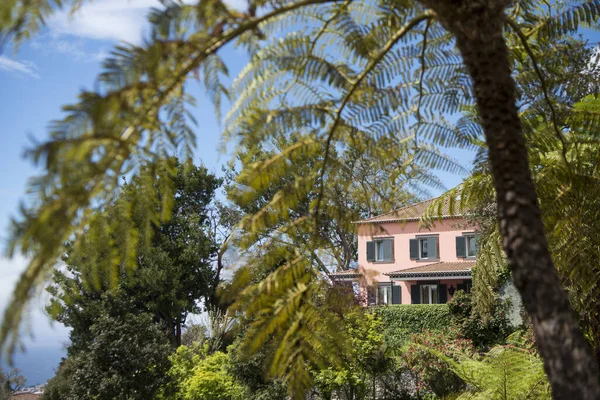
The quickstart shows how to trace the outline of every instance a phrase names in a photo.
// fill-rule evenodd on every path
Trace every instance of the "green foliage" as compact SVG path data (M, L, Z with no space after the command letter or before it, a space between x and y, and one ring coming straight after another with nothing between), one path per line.
M528 90L526 101L532 104L521 112L529 148L529 158L553 260L588 339L597 353L600 348L600 322L598 318L600 306L596 292L600 281L595 261L599 255L600 244L596 234L600 221L598 198L598 151L598 99L589 93L596 90L598 68L594 58L583 42L573 39L559 44L558 48L542 58L552 69L546 74L553 79L546 82L553 106L561 110L554 121L546 117L548 106L539 89L532 82L531 67L517 75L517 81ZM478 215L476 219L484 228L483 241L477 261L474 279L474 306L485 315L491 313L496 291L506 270L499 233L494 212L495 206L491 200L494 193L486 154L484 150L475 173L459 186L440 198L438 204L461 193L460 203L455 206L475 210ZM558 68L572 57L586 61L568 68ZM556 133L555 122L561 132ZM592 64L588 72L586 64Z
M488 348L493 345L503 343L513 329L508 321L506 313L508 305L497 298L493 304L489 315L483 315L476 309L472 307L471 295L465 294L462 290L456 292L452 299L448 303L448 307L451 315L452 325L460 332L461 336L472 341L473 345L478 348Z
M172 366L168 373L171 382L168 386L164 387L158 397L159 399L186 400L238 400L246 399L246 390L228 371L228 356L222 352L209 353L207 347L196 347L190 348L182 345L170 358Z
M247 398L250 400L285 400L288 398L287 389L280 379L270 379L265 376L265 370L271 347L264 347L250 355L244 354L241 350L241 341L242 333L238 339L227 349L228 359L228 369L235 379L247 387Z
M62 362L55 377L50 381L45 399L52 400L106 400L120 398L124 399L139 400L152 398L166 381L166 375L170 365L168 357L171 351L171 347L163 331L153 323L151 314L142 314L136 315L129 314L119 318L109 316L105 314L98 316L91 329L94 340L85 351L78 352Z
M249 286L241 292L233 309L242 312L249 326L242 341L240 351L245 354L251 354L266 346L271 349L267 373L269 377L280 378L288 388L290 395L301 399L306 389L311 386L312 378L307 367L321 369L331 364L339 366L341 356L348 348L348 338L346 333L337 329L342 322L340 316L332 311L328 302L329 287L320 282L315 270L296 252L292 252L285 248L281 248L277 258L269 260L271 265L280 265L260 283Z
M468 384L469 390L462 394L458 399L477 399L508 400L531 399L551 399L550 386L543 368L542 359L530 348L524 347L521 341L507 345L495 347L480 359L468 354L459 354L458 359L449 357L434 349L432 353L438 354L439 358L445 361L451 369Z
M427 395L432 393L441 398L459 392L465 386L463 381L450 370L446 359L441 360L432 352L437 352L444 355L448 360L457 360L463 353L474 354L474 349L470 340L461 338L456 331L448 330L441 332L424 331L421 333L412 335L409 343L403 350L400 356L401 362L410 372L416 382L416 389L419 396Z
M447 304L440 304L430 305L420 304L418 305L397 305L374 308L374 313L381 322L383 326L385 340L388 346L397 347L406 344L412 334L420 333L424 330L431 331L440 331L446 329L449 325L451 318Z
M62 358L55 372L55 375L50 379L48 381L41 400L74 400L77 398L73 388L74 382L73 378L80 362L77 357L68 357L66 358Z
M344 317L344 325L350 338L352 351L343 362L341 367L330 367L315 372L315 386L324 398L357 399L365 398L371 382L375 382L377 375L386 373L386 361L389 362L389 358L384 355L385 350L381 323L374 314L361 310L348 313Z
M19 369L14 368L9 371L4 371L4 369L0 369L0 400L11 400L13 392L21 388L25 385L25 378L21 374Z
M205 168L181 163L173 180L175 195L172 205L170 221L153 228L150 236L146 238L140 237L133 243L127 243L125 238L129 229L143 230L144 224L150 224L145 213L145 196L138 194L142 189L141 177L136 177L123 187L116 203L103 214L96 215L94 223L86 233L75 238L68 246L64 261L67 268L55 272L52 285L47 289L52 296L47 311L58 321L71 328L71 353L87 347L94 340L90 327L102 312L115 316L131 313L148 312L153 314L155 322L160 323L175 347L180 343L181 328L189 313L199 311L197 304L202 299L206 305L213 301L220 277L212 262L216 253L216 241L211 224L210 216L213 199L220 181ZM130 270L128 258L135 251L134 265L136 269ZM124 211L132 216L132 223L121 218ZM119 251L115 252L111 247L112 243L119 244ZM116 258L119 263L115 266L111 258ZM155 185L158 189L162 184L158 180Z
M396 194L407 186L425 195L428 187L443 188L431 170L464 171L461 165L443 154L444 147L474 148L480 142L482 130L471 118L459 118L456 124L451 123L460 111L473 110L472 85L452 37L420 2L307 0L274 2L250 1L247 12L235 12L219 0L203 0L191 5L168 1L163 9L152 12L150 39L142 46L118 46L106 63L94 92L82 92L78 103L65 108L66 117L52 125L51 139L31 151L34 161L45 164L45 175L32 181L30 189L34 202L22 208L22 216L14 221L10 252L23 251L32 260L18 284L3 321L0 343L14 350L21 316L27 301L64 249L64 245L73 235L106 238L105 225L95 213L115 201L120 176L139 171L146 223L139 229L133 226L134 219L125 206L121 215L124 236L117 242L107 241L101 253L92 255L109 271L124 261L133 268L137 255L136 244L149 238L152 227L169 220L174 190L170 180L176 172L167 155L182 151L190 157L195 140L191 110L195 101L187 94L185 83L194 77L202 80L217 106L222 95L229 94L233 102L225 120L225 137L235 139L244 162L241 197L249 197L288 176L255 212L245 217L241 224L243 248L266 252L265 263L274 266L270 253L279 254L279 240L292 238L292 244L307 243L261 283L248 288L242 297L252 324L248 339L254 350L271 340L290 344L276 347L272 371L284 376L292 391L301 393L311 382L304 368L306 359L315 364L327 363L322 350L330 347L326 332L334 329L339 319L321 312L314 283L319 281L314 253L323 248L321 229L327 226L328 215L343 214L343 200L349 192L364 201L375 193L378 201L393 206ZM508 19L526 39L522 42L513 30L505 29L515 63L530 67L523 49L529 40L534 52L540 53L539 42L551 43L580 27L596 23L599 13L593 2L576 5L560 2L547 5L528 0L514 3L507 12ZM50 11L48 1L7 1L1 7L2 36L15 34L17 38L36 27ZM228 70L216 52L235 40L249 51L251 61L228 89L218 80ZM271 157L252 161L252 152L258 146L277 149ZM294 219L290 212L301 204L308 205ZM378 172L373 177L356 172L370 169ZM307 170L297 167L307 161L313 162ZM158 177L162 187L153 186Z
M192 376L185 381L184 386L186 389L183 399L188 400L209 400L242 399L246 398L244 394L244 388L237 384L227 372L226 367L227 356L221 352L216 352L203 360L192 369Z
M30 1L8 0L0 4L0 45L12 39L16 45L20 44L23 39L30 38L33 34L37 33L44 24L46 19L52 14L55 9L68 4L73 12L81 4L82 0L36 0Z

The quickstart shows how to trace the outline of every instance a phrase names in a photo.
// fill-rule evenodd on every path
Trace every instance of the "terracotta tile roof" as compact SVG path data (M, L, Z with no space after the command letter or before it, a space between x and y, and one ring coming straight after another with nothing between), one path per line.
M361 274L358 270L354 269L349 269L351 270L346 270L328 274L333 279L345 278L344 279L359 277Z
M475 265L475 261L457 261L455 262L441 262L419 266L403 270L396 271L385 274L390 276L392 278L426 277L445 276L456 276L471 275L471 270Z
M10 400L37 400L41 399L41 394L35 393L14 393L10 398Z
M357 224L389 222L419 220L425 212L437 198L433 198L410 205L402 207L387 213L356 222ZM449 202L447 199L440 209L442 218L460 217L463 215L459 212L451 213L450 210Z

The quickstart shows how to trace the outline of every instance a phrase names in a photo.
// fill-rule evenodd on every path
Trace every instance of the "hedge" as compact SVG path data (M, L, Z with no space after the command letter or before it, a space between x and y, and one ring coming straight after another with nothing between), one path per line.
M377 307L373 308L373 312L377 315L378 319L382 322L385 330L385 340L388 345L393 346L402 346L409 339L411 334L418 333L424 330L439 331L449 327L451 323L451 318L448 306L445 304L416 304L414 305L396 305Z

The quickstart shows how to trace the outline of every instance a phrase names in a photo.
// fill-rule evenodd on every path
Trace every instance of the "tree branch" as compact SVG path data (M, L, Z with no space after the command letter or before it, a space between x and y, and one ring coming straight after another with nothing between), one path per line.
M539 79L545 100L550 109L551 113L552 124L556 135L562 145L562 156L570 175L572 176L572 170L567 157L567 144L558 126L557 115L553 104L550 98L544 77L538 65L537 59L527 41L527 39L519 27L513 20L507 19L509 25L519 38L525 50L532 62L534 70Z
M427 39L428 31L432 21L433 20L429 19L423 34L423 43L420 58L421 67L418 91L418 100L416 112L417 123L417 127L415 131L415 148L418 148L418 129L420 126L422 121L421 110L421 106L423 95L423 81L426 68L425 59L425 55L427 44Z
M341 121L342 113L347 104L357 88L373 69L398 42L401 39L422 21L432 19L434 15L432 11L428 10L410 21L394 34L391 38L367 65L364 69L351 84L351 87L344 97L336 113L336 117L331 127L327 138L321 172L318 180L320 189L314 213L318 225L318 215L323 196L323 186L324 178L330 153L331 144L337 127Z

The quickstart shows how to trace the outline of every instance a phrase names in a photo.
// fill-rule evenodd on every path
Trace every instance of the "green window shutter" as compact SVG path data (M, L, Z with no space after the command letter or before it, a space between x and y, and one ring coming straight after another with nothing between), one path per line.
M462 236L457 236L456 239L456 256L459 258L465 258L466 256L466 237Z
M375 242L371 241L368 241L367 244L367 261L371 262L375 261Z
M392 288L392 304L401 304L401 287L397 285L393 285Z
M437 237L432 237L427 239L428 243L428 250L429 254L427 258L434 259L438 258L437 249Z
M411 285L411 304L420 304L420 294L419 289L420 291L420 286L418 285Z
M411 260L420 258L419 257L419 246L418 239L410 239L409 243L410 247L410 258Z
M385 240L384 242L383 240L384 252L384 260L387 261L392 261L392 253L393 241L391 240Z
M447 286L444 284L439 284L438 287L438 299L440 304L444 304L447 303Z

